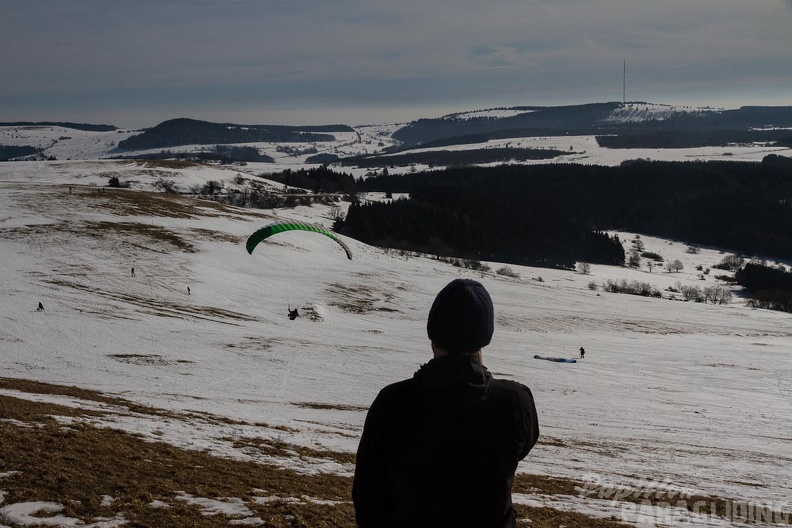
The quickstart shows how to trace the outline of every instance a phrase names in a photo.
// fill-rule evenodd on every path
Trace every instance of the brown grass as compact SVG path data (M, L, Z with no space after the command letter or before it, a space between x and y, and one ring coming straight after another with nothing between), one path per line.
M0 415L8 418L35 420L35 427L23 427L9 423L0 423L0 435L3 439L3 448L0 452L0 471L18 471L0 481L0 487L7 492L3 505L34 501L55 501L65 506L62 514L90 523L101 517L123 516L132 527L227 527L230 519L224 515L205 516L199 507L189 505L178 498L182 492L199 498L242 498L254 517L259 517L271 526L354 526L352 505L347 502L351 492L351 479L332 475L302 475L270 465L241 462L211 456L206 453L182 450L163 443L148 442L123 432L101 429L79 424L63 427L47 415L54 410L51 405L28 403L24 405L14 398L0 397ZM307 502L291 503L280 501L259 504L255 502L255 496L276 496L284 499L304 496L342 502L330 507ZM164 503L167 508L155 508L150 505L155 499ZM111 496L114 500L108 505L102 505L102 496Z
M176 250L188 253L192 253L196 251L193 245L175 232L166 228L150 224L135 222L102 222L62 222L53 224L10 228L0 230L0 238L13 239L20 239L30 241L39 238L49 240L54 236L68 235L78 237L89 237L99 239L114 238L147 251L156 251L160 253L169 253Z
M49 192L38 192L18 198L20 202L29 209L50 216L52 211L62 209L73 211L103 211L118 216L138 216L189 219L193 218L227 216L233 218L261 218L272 219L271 215L255 210L243 210L209 200L201 200L186 196L152 191L86 186L69 186L71 193L65 186L57 185ZM108 177L121 175L109 172Z
M179 169L190 168L203 165L198 162L182 160L136 160L134 164L147 168L156 168Z
M243 237L235 236L224 232L200 228L191 228L190 233L194 234L198 238L213 241L222 241L237 245L243 241Z
M299 403L295 403L294 405L305 408L324 410L333 410L354 411L359 412L368 410L368 406L363 406L340 404L331 404L315 402L303 402Z
M363 285L339 284L331 284L327 289L328 293L332 294L334 300L329 304L350 313L357 314L365 314L373 311L388 312L398 312L398 310L388 306L382 305L392 302L395 297L393 293L384 289L378 289Z
M245 516L261 519L266 527L355 527L354 511L351 501L351 477L332 474L303 474L277 465L228 459L203 452L184 450L162 442L153 442L122 431L95 427L80 421L81 417L100 416L100 412L36 402L0 394L0 473L8 473L0 482L0 491L6 492L3 505L34 501L55 501L64 507L61 514L90 524L102 518L124 518L130 527L224 527L241 518L225 514L211 514L186 500L185 495L218 500L239 499L249 511ZM181 420L214 419L203 415L184 415L141 406L91 390L19 379L0 378L0 388L32 393L53 394L122 406L134 412L158 415ZM283 460L328 459L348 466L354 464L354 453L319 450L260 438L226 438L234 447L249 454L259 453ZM572 511L515 505L520 524L540 528L564 526L571 528L617 528L629 526L613 518L599 519ZM530 495L577 496L585 487L591 500L610 500L606 490L572 479L535 475L517 474L513 492ZM636 493L620 500L626 501L676 504L679 498L660 492L649 497ZM713 501L720 506L717 514L725 516L728 501L711 497L686 497L691 508L696 501ZM65 427L54 416L71 417L73 422ZM301 404L316 409L326 408L324 404L309 403ZM154 507L153 500L165 507ZM345 406L326 406L345 410ZM102 501L108 495L113 501Z

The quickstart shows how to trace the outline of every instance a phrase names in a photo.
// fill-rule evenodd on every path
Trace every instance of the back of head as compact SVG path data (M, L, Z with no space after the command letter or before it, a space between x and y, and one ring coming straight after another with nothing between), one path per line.
M474 280L466 279L456 279L443 288L438 294L430 310L427 323L427 332L430 340L436 345L453 355L476 352L490 343L494 329L494 312L491 297L482 284Z

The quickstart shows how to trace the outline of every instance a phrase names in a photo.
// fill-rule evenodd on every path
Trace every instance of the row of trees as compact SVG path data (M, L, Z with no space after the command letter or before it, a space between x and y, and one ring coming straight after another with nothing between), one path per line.
M0 161L7 161L11 159L34 155L39 152L39 149L31 146L18 146L0 145Z
M373 245L420 251L440 255L497 261L525 265L566 268L572 269L577 261L619 265L624 263L624 250L618 238L593 230L590 226L556 214L547 215L547 209L539 206L539 202L525 203L512 195L459 189L424 189L412 193L411 199L351 205L345 219L337 220L334 227L337 231Z
M222 123L215 123L183 118L166 121L137 135L128 138L119 142L118 148L135 150L173 147L183 145L206 145L263 142L291 142L300 143L332 141L336 138L329 133L335 131L354 131L349 127L344 125L315 127L308 127L273 125L242 125Z
M576 261L603 262L623 259L622 248L615 252L599 232L614 229L631 230L668 238L686 239L693 244L738 248L747 253L792 259L792 174L785 164L770 156L761 163L711 162L637 162L618 167L561 165L470 167L401 175L381 174L362 180L324 167L307 171L287 172L273 178L286 184L326 192L381 191L387 193L410 193L411 200L403 203L363 205L351 208L348 218L336 228L368 243L475 258L491 259L496 257L513 263L569 267ZM662 264L672 272L682 269L674 261ZM638 263L643 252L634 247Z
M341 160L342 165L374 168L386 165L401 166L412 164L420 164L432 167L438 165L442 166L502 163L517 161L538 160L551 160L566 153L553 149L509 148L489 148L491 149L452 150L436 150L379 156L365 156L348 158Z
M736 282L750 291L753 297L749 304L756 307L792 312L792 273L781 266L777 267L771 267L756 263L748 263L735 273Z
M515 204L510 212L522 216L529 215L547 222L569 222L587 226L592 230L625 229L661 237L688 240L693 244L737 248L749 254L761 254L792 259L792 171L773 157L759 163L721 162L636 162L617 167L557 164L528 166L472 167L403 175L376 176L358 183L362 189L416 194L426 189L453 189L486 197L496 209Z
M309 189L317 193L321 192L328 193L358 193L361 189L361 184L362 180L356 181L352 175L331 170L324 166L314 168L294 170L288 169L279 173L269 174L266 177L271 180L278 182L291 187L297 187L305 189Z

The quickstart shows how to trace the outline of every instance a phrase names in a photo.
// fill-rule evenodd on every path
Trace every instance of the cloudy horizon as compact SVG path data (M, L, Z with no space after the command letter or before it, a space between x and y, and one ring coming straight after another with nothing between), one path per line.
M484 3L468 0L421 2L282 0L179 0L120 3L97 0L6 0L0 26L8 47L0 62L0 121L64 121L105 123L127 128L151 127L169 118L182 117L239 123L304 124L401 122L466 110L519 105L545 106L622 100L622 65L627 61L627 100L665 104L733 108L746 105L792 105L792 0L739 1L735 0L657 0L652 2L563 0L501 0Z

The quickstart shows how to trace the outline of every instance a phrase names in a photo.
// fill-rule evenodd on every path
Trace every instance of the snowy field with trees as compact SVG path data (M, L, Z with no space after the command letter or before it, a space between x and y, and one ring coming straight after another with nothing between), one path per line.
M383 386L410 376L431 354L424 324L434 295L452 278L469 277L484 282L495 302L496 328L492 344L484 350L484 363L495 376L527 383L535 394L541 431L539 443L520 467L514 493L519 522L532 526L673 526L724 526L789 524L792 519L792 453L792 321L790 314L749 308L741 288L721 278L734 274L714 267L734 255L731 248L692 247L688 242L617 232L628 254L648 253L637 267L579 263L576 271L487 264L474 271L447 259L368 246L346 237L353 259L327 236L292 231L264 241L251 256L245 250L246 237L267 223L288 218L330 227L346 201L268 210L243 209L156 190L158 181L173 180L188 187L216 181L243 186L251 181L274 190L282 186L259 176L261 166L174 165L125 161L45 161L0 164L0 526L86 526L163 525L162 519L181 519L170 526L354 526L349 492L357 443L368 406ZM586 358L568 365L534 359L534 354L574 358L584 346ZM694 303L694 290L720 292L720 300ZM618 293L620 285L650 290L651 296ZM131 188L108 188L108 180L115 176ZM298 319L288 320L289 308L300 310Z

